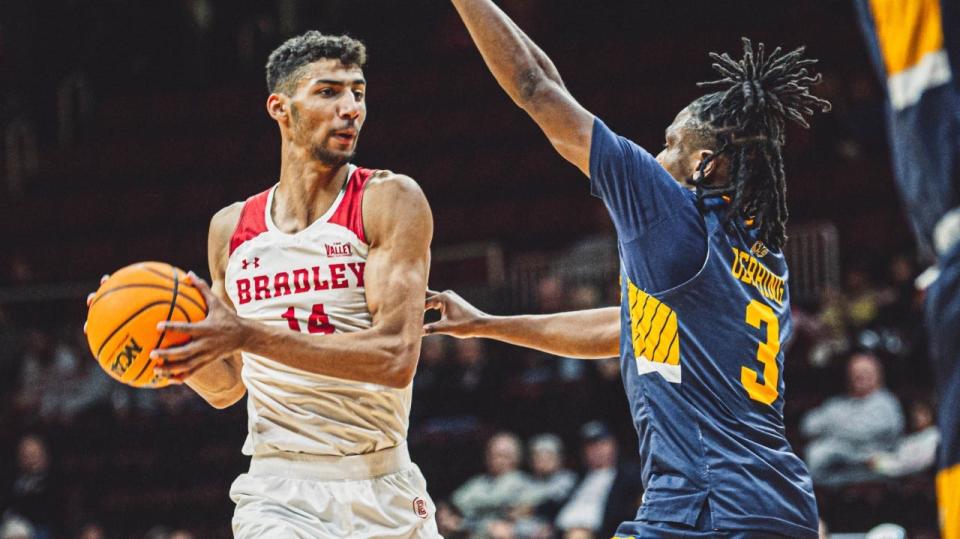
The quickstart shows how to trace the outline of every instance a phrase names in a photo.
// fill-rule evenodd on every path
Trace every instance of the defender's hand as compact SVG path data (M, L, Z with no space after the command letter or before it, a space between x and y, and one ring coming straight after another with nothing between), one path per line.
M481 326L489 316L472 305L456 293L450 290L440 293L428 289L425 304L425 310L439 310L442 318L436 322L424 325L424 334L445 334L460 338L466 338L478 336L478 332Z
M87 307L89 308L97 292L95 291L88 294L86 300ZM100 280L100 286L110 278L110 274L104 274ZM87 332L87 322L85 321L83 325L83 333L86 334Z
M210 289L208 284L190 271L187 281L200 291L207 305L207 315L204 320L196 322L161 322L158 326L158 330L187 335L191 338L189 342L175 347L155 349L150 356L159 362L154 372L182 381L209 363L234 354L242 349L249 334L249 329L242 319L222 302Z

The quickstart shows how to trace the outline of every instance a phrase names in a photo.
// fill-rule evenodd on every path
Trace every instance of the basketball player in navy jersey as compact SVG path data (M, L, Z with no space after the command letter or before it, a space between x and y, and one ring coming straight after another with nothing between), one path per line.
M286 537L319 538L365 537L438 538L433 506L420 470L410 460L406 445L412 381L419 353L432 228L431 211L421 190L411 178L390 172L358 168L350 163L366 116L365 47L353 38L309 32L286 41L270 55L267 65L267 112L277 124L281 138L280 182L266 191L224 208L212 218L209 235L210 286L191 275L207 301L208 317L201 322L160 324L162 329L192 336L187 345L155 351L160 373L184 382L216 408L227 407L247 395L249 433L242 452L252 456L250 470L233 483L230 496L236 504L232 527L237 538Z
M634 521L621 524L616 536L638 538L757 537L817 538L817 506L807 469L786 441L783 422L782 344L791 332L787 268L781 250L785 240L786 205L782 150L787 119L806 126L805 116L830 104L809 94L809 86L820 79L808 74L801 49L791 52L756 50L745 39L743 60L711 54L723 79L704 84L714 90L685 107L666 130L664 149L655 157L626 138L619 137L572 98L548 57L490 0L452 0L489 68L510 97L534 119L560 154L588 176L592 193L604 200L617 230L621 263L622 307L540 316L492 317L478 311L451 292L428 295L427 307L442 310L441 320L424 328L429 333L492 338L566 357L596 358L620 355L622 376L638 434L645 496Z

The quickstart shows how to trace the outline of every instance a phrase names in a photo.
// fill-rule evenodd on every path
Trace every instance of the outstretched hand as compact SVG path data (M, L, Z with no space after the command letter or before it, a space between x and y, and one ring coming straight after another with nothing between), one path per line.
M86 298L86 304L89 309L98 291L93 291L88 294ZM110 278L110 274L104 274L100 279L100 285L102 285ZM82 327L84 335L88 334L87 333L87 322L85 321Z
M444 334L460 338L466 338L478 336L479 329L489 316L472 305L455 292L449 290L442 292L428 290L425 305L425 310L439 310L442 318L436 322L424 324L424 334Z
M242 349L249 334L249 330L242 319L218 298L203 279L190 272L187 277L187 282L195 287L202 294L207 306L207 315L205 319L195 322L160 322L157 330L190 336L190 341L184 344L167 348L157 348L151 353L151 357L158 361L154 371L161 375L168 376L177 381L183 381L203 367L212 362L234 354Z

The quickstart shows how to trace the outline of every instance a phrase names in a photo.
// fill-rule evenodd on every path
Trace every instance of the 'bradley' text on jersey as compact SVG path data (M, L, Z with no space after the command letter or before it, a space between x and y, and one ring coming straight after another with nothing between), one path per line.
M298 268L291 271L283 271L272 274L256 275L250 278L241 278L236 281L239 304L245 304L271 298L316 291L364 287L365 262L352 262L350 263L336 263L325 266L314 266L310 268Z

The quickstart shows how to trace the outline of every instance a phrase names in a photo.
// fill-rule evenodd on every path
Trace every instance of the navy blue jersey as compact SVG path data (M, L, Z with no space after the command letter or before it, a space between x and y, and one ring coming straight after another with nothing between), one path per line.
M781 534L792 537L817 537L817 510L809 473L786 440L783 419L784 385L782 344L791 333L787 267L783 255L764 246L742 222L724 226L721 219L727 205L721 198L707 202L704 213L697 209L695 195L682 187L642 148L611 132L600 120L595 121L591 147L591 189L607 205L617 229L621 264L622 296L621 371L639 441L645 496L637 516L638 521L679 523L691 527L708 520L718 530L746 530ZM684 276L679 282L662 273L671 271Z

